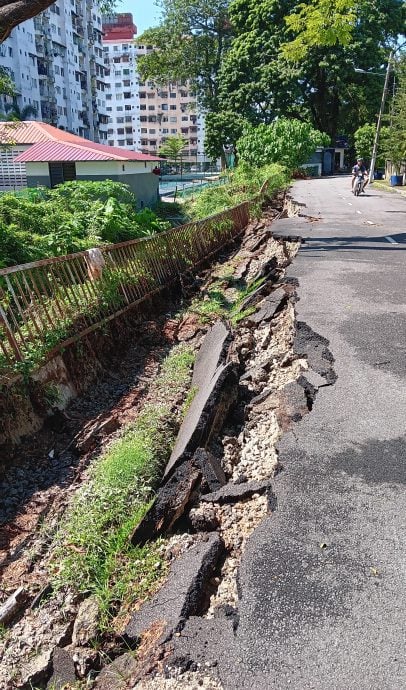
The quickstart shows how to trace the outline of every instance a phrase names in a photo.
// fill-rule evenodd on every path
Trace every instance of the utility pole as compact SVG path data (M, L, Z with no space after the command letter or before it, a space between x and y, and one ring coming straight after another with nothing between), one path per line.
M394 51L391 50L388 61L383 91L375 136L370 166L369 181L371 185L374 181L374 173L378 147L379 142L379 138L381 126L386 100L388 89L391 68L392 64L392 60Z

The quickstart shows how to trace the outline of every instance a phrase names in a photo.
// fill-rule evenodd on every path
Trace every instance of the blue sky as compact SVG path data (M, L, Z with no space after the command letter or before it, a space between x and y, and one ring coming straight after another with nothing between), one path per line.
M145 30L150 27L157 24L160 12L159 8L157 8L152 0L119 0L116 4L116 12L132 12L134 19L134 21L138 28L138 33L140 34Z

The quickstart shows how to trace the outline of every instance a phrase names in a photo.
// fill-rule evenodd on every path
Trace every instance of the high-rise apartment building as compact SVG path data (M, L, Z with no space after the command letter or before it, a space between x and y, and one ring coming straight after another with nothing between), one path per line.
M35 118L90 139L103 142L107 137L107 119L105 95L105 74L102 43L102 22L97 2L93 0L58 0L34 19L25 22L14 29L10 36L0 47L0 64L9 71L16 85L16 99L20 109L31 104L37 111ZM4 112L4 105L11 100L3 95L0 99L0 109Z
M104 63L106 71L106 108L109 118L108 123L107 140L110 145L121 146L155 155L169 136L181 135L187 141L182 157L190 162L200 162L204 156L204 118L197 110L196 100L188 82L167 84L159 87L152 82L142 82L137 71L137 57L153 50L153 46L141 45L136 38L137 30L131 14L118 14L103 19L103 41Z

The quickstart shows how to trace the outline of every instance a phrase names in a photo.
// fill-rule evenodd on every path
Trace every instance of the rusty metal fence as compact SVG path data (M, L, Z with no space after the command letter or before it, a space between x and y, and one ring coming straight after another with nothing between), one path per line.
M102 264L96 272L89 259L89 252L83 252L0 269L0 381L32 369L52 353L66 346L134 306L207 258L240 233L249 222L251 206L261 200L264 189L256 199L201 221L190 223L147 238L101 247Z

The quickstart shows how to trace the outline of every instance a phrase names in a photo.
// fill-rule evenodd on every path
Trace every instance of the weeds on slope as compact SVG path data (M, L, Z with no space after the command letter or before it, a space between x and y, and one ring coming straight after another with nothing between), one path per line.
M164 564L160 554L160 541L148 544L142 548L133 547L130 542L130 535L148 509L164 464L170 453L180 421L175 410L176 403L184 396L189 384L194 355L191 349L184 346L177 346L163 363L158 378L151 385L149 397L136 421L127 427L119 439L112 443L90 472L89 482L80 489L59 529L56 548L52 564L53 575L57 585L69 585L79 592L95 594L100 608L100 629L107 629L110 620L125 602L125 608L147 595L164 574Z

